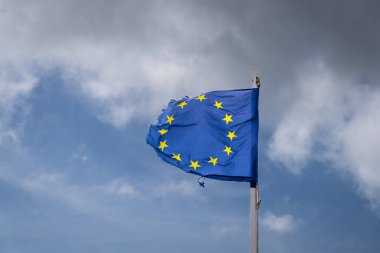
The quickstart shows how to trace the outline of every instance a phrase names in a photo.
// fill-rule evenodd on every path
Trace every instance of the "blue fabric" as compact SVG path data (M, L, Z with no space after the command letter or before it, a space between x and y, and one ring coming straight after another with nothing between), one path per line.
M257 169L258 157L258 128L259 124L258 111L258 105L259 89L248 89L224 91L214 91L203 94L204 98L200 96L191 98L186 97L178 101L172 100L159 117L156 125L151 125L147 138L147 143L152 146L163 160L187 172L210 178L222 180L251 182L256 185L258 177ZM215 106L218 101L219 109Z

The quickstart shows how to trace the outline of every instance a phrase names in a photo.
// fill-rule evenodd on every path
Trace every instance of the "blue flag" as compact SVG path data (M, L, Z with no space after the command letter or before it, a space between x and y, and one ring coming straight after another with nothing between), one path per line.
M247 89L224 91L212 91L193 98L186 97L178 101L172 100L158 118L157 124L151 126L147 137L147 143L152 146L163 160L187 172L210 178L222 180L251 182L256 184L258 176L257 170L258 156L258 105L259 89Z

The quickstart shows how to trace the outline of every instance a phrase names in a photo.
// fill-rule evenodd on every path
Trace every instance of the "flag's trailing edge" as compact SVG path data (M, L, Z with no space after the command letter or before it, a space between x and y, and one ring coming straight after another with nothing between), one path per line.
M258 175L257 171L258 159L258 129L259 125L258 108L259 88L247 89L223 91L212 91L193 98L186 97L178 101L172 100L159 117L156 125L151 125L147 138L147 143L152 146L163 160L187 172L214 179L257 183Z

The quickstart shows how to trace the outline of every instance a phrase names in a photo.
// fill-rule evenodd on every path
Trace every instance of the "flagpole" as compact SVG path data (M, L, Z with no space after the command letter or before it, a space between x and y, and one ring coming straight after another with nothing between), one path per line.
M251 182L250 185L250 249L249 253L258 253L259 251L259 225L258 221L259 215L259 208L260 204L259 195L259 188L258 183L254 182ZM260 79L255 71L255 79L252 79L252 87L255 88L259 88L260 86Z
M259 204L260 206L259 197L259 192L258 185L252 182L250 186L250 253L258 253L259 251L259 243L258 226L258 222Z

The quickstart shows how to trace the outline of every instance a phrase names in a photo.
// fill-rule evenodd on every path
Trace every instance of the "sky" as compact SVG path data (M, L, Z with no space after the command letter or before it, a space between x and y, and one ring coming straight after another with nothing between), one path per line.
M367 0L304 1L256 0L198 0L184 1L84 0L78 1L0 0L0 253L40 252L111 252L169 252L249 252L249 184L206 179L205 189L198 186L197 177L163 163L145 142L147 131L169 100L195 96L208 91L251 87L251 79L256 71L261 76L259 154L259 180L262 203L260 209L260 251L271 253L293 253L378 252L380 227L380 130L380 63L379 2Z

